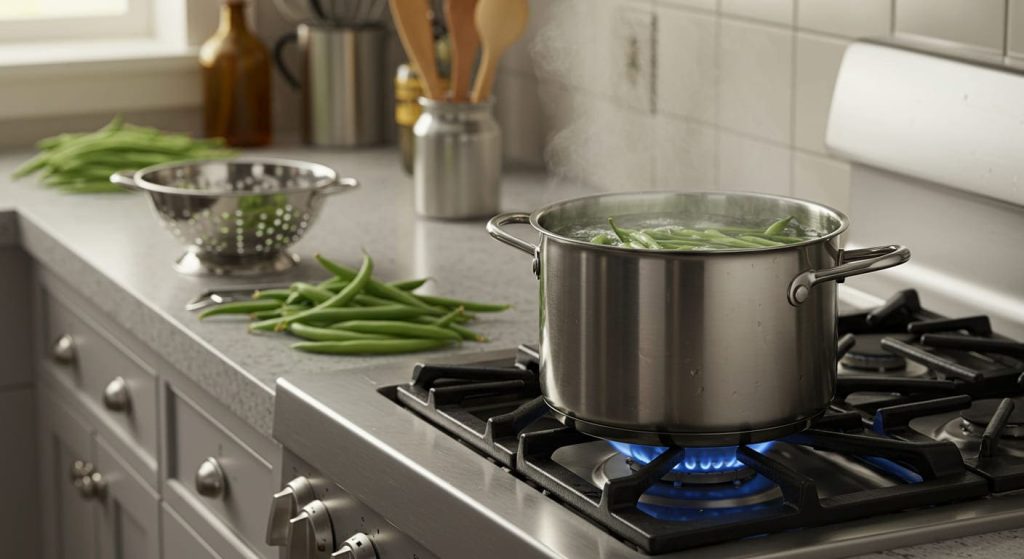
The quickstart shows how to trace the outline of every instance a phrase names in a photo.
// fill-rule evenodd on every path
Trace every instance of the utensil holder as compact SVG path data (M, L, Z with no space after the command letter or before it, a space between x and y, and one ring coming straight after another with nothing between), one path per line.
M419 216L442 219L465 219L491 216L499 211L502 153L500 128L493 115L494 99L481 103L457 103L421 98L419 102L423 110L413 129L415 149L414 168L415 208Z

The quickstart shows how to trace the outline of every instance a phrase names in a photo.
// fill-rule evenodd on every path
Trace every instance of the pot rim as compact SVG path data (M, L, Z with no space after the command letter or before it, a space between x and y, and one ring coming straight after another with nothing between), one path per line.
M793 197L754 192L725 190L727 191L698 191L690 192L668 191L648 191L608 193L597 194L563 200L540 208L532 212L529 217L530 225L543 236L568 244L584 247L595 250L622 253L638 253L648 255L698 255L703 256L726 255L741 253L759 253L794 249L824 242L837 237L842 234L849 228L850 220L843 212L829 206L808 200ZM540 225L539 221L544 215L558 210L570 204L585 200L604 198L625 198L648 195L692 196L697 195L724 195L738 195L784 201L810 207L818 211L823 210L834 214L840 223L839 227L823 236L796 243L772 247L716 249L712 250L635 248L623 246L601 245L565 236L549 230Z

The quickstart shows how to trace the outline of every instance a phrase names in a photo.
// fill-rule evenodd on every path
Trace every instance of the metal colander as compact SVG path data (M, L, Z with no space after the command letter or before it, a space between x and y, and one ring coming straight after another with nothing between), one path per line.
M186 245L188 251L176 262L176 268L182 273L208 275L256 275L288 269L298 260L285 249L301 238L317 216L326 194L349 190L359 185L353 178L339 178L333 170L323 165L298 161L266 159L234 159L170 163L147 167L132 174L115 173L110 180L121 185L143 189L150 194L154 207L167 229Z

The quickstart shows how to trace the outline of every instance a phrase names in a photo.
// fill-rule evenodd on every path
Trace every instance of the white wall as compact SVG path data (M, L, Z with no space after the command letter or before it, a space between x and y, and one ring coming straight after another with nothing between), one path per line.
M531 0L531 28L502 64L497 93L509 159L529 164L546 164L553 172L580 179L607 190L652 189L741 189L788 194L820 201L845 209L848 205L849 164L829 156L823 142L832 88L844 47L858 37L920 36L934 39L935 48L949 48L1007 63L1024 62L1024 0Z

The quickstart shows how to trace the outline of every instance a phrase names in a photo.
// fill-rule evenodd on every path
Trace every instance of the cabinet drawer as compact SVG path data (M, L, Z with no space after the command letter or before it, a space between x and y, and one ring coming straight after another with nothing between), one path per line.
M51 345L44 348L43 360L51 365L50 369L67 384L72 385L80 399L134 449L143 454L143 461L152 471L156 472L157 424L157 381L151 369L84 312L49 291L44 291L43 298L46 314L46 333Z
M188 500L219 518L248 545L260 551L271 549L263 544L269 507L269 495L273 492L274 484L271 466L240 441L225 430L191 401L171 388L167 392L168 433L167 438L167 484L175 490L186 494Z
M221 559L218 555L206 545L194 531L169 507L165 503L161 508L161 521L163 530L162 545L162 558L167 559L187 558L192 559Z

